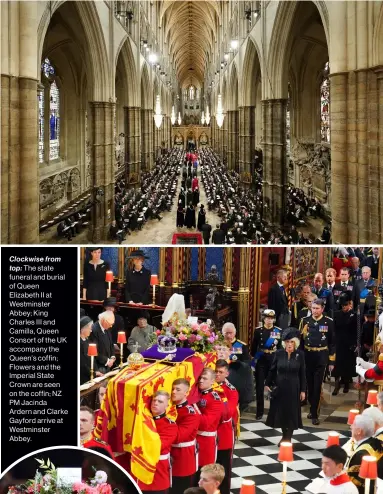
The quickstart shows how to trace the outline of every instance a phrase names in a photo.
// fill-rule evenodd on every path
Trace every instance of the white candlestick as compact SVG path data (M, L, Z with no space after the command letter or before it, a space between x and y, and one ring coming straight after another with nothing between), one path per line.
M124 365L123 364L123 343L120 343L120 366Z
M91 356L91 376L90 374L91 381L94 377L94 356Z
M369 494L370 492L370 479L365 479L365 494Z
M287 462L283 462L283 481L286 482L287 480Z

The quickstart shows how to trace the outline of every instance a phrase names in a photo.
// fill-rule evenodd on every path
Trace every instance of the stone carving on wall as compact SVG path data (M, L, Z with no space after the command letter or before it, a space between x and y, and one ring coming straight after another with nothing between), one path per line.
M326 203L330 203L331 185L331 152L329 143L315 143L313 139L308 138L306 139L297 139L291 150L291 156L289 164L289 180L294 186L302 188L310 195L319 197L322 202Z
M91 150L92 152L90 140L88 138L88 115L86 110L85 115L85 185L86 189L90 188L91 186L92 179L91 160Z
M65 171L44 179L39 183L40 201L40 208L42 211L49 208L55 204L56 208L59 204L64 202L68 199L72 198L75 191L79 191L81 182L79 169L75 167L70 170Z
M118 174L123 167L125 162L125 135L124 133L120 133L115 139L115 174Z

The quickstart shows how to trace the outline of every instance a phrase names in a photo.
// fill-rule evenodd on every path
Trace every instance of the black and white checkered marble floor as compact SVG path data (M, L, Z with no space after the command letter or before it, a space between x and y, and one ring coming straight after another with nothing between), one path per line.
M281 490L282 470L282 464L277 460L279 448L277 446L281 438L281 431L267 426L262 422L256 422L250 419L241 419L241 436L235 447L233 459L231 488L232 494L239 494L243 479L250 479L255 481L257 494L280 494ZM321 469L322 452L325 447L329 431L314 427L305 427L294 432L293 441L294 462L288 464L287 481L287 493L305 493L305 488L313 479L317 477ZM341 445L347 441L348 432L344 431L340 436Z

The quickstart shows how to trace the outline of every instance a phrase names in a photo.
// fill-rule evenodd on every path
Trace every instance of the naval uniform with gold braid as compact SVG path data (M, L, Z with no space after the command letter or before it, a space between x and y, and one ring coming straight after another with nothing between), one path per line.
M256 412L256 416L259 417L263 416L264 410L264 384L269 372L276 350L281 348L281 328L274 326L269 329L263 326L255 328L253 340L251 349L251 353L254 357L255 361L256 400L257 405Z
M334 365L335 359L335 341L334 324L332 318L322 315L317 321L312 315L301 320L300 329L304 344L306 371L306 375L308 394L308 400L310 404L310 413L313 420L318 418L320 406L320 401L323 379L327 365Z

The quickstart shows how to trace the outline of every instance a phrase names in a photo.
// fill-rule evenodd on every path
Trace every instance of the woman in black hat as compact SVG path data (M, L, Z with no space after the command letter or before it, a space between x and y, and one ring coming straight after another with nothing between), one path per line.
M301 403L305 398L306 383L304 354L298 348L300 344L299 331L291 327L286 329L282 335L282 344L285 349L277 350L269 373L266 379L266 384L265 389L271 392L270 401L270 408L266 422L266 425L275 428L281 428L283 436L281 441L291 441L292 435L294 430L302 427L301 408Z
M107 296L107 284L105 280L106 273L109 269L109 264L101 259L102 248L98 247L92 247L88 249L90 259L85 260L83 278L83 298L87 300L94 300L103 301Z
M332 393L334 396L338 394L341 382L344 384L343 392L346 393L349 391L349 383L352 382L352 378L356 375L355 371L356 359L355 349L357 344L357 316L353 310L352 295L350 292L343 292L339 298L339 302L340 310L334 313L334 323L336 339L336 355L335 368L333 374L335 377L335 387Z
M127 259L133 259L133 268L129 266L126 272L125 281L125 302L138 305L146 305L150 303L150 289L151 271L143 266L144 260L149 259L142 250L133 250Z

